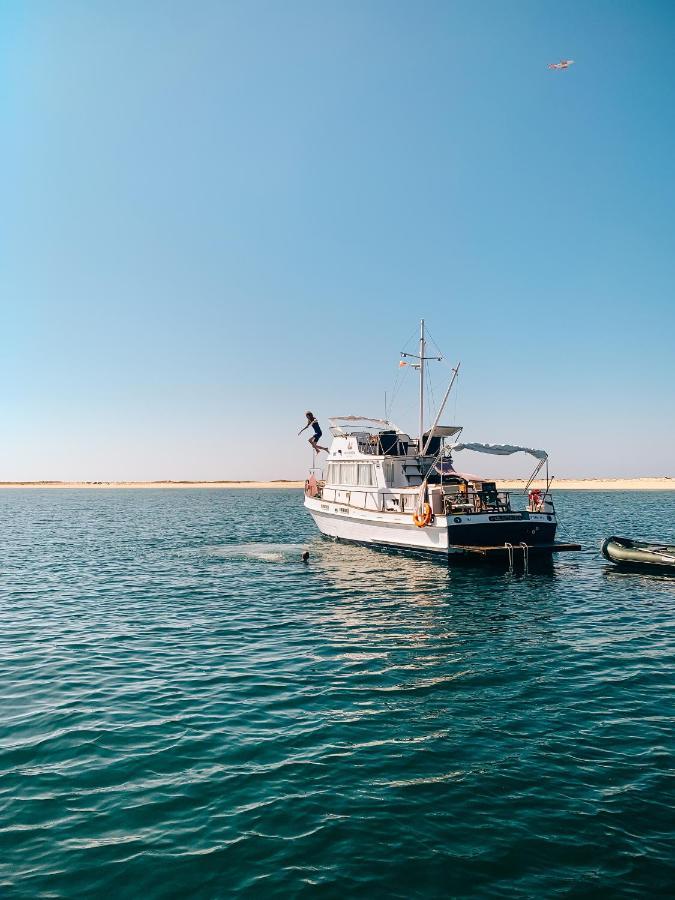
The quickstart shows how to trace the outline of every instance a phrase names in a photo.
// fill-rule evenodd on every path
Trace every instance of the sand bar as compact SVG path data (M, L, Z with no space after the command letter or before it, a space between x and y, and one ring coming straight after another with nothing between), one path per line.
M621 491L644 490L675 490L675 477L662 476L662 477L610 478L554 479L551 486L551 490L600 490L604 491L613 490ZM497 480L497 487L504 490L523 490L527 482L522 480ZM541 490L545 488L545 482L538 479L530 486Z
M256 489L301 489L304 485L304 481L282 480L273 481L125 481L113 482L48 481L26 482L0 482L0 488L75 489L235 489L241 488ZM675 477L662 476L663 477L555 479L552 485L552 490L617 490L621 491L640 490L675 490ZM503 490L522 490L525 486L526 480L497 480L498 487ZM538 479L532 486L541 489L546 485Z

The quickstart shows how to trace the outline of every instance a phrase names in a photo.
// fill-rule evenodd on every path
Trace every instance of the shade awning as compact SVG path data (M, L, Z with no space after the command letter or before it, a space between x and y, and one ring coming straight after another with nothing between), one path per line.
M424 436L426 439L432 432L434 437L452 437L458 434L462 430L462 426L436 425L433 429L426 432Z
M331 433L335 436L344 436L355 433L356 431L373 432L392 431L398 434L402 433L398 426L387 420L364 416L350 415L344 416L333 416L328 419Z
M371 423L386 426L392 425L389 421L377 418L373 418L365 416L349 415L345 416L334 416L328 419L330 423L334 423L343 421L348 422L358 422Z
M523 452L528 454L541 461L545 461L548 457L547 451L521 446L500 444L466 443L459 443L452 446L452 451L471 450L476 452L502 456L507 455L511 455L518 452Z

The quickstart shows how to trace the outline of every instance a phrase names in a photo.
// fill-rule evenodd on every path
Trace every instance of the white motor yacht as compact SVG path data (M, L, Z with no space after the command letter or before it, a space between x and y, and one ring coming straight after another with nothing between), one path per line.
M329 419L332 440L323 470L313 470L306 482L304 504L322 533L332 538L364 544L448 555L506 555L513 559L513 547L522 549L524 559L530 549L551 552L564 549L578 549L578 545L555 543L557 523L548 474L548 456L545 451L509 444L500 445L460 442L461 427L438 424L458 372L457 367L434 422L427 431L424 426L424 369L427 359L424 325L421 321L419 354L401 354L414 359L420 380L419 437L413 438L390 421L351 415ZM455 464L455 457L465 449L499 456L523 452L536 459L536 467L522 494L522 504L517 504L511 492L498 490L494 480L465 474ZM543 467L546 473L545 490L528 490Z

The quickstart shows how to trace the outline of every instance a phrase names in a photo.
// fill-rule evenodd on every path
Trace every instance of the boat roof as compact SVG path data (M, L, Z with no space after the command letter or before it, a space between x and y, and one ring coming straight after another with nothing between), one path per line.
M353 415L335 416L328 419L331 432L334 436L352 434L357 431L380 432L384 430L391 431L402 435L407 433L394 423L389 420ZM433 428L433 435L437 437L453 437L463 430L461 426L437 425ZM428 437L431 432L427 430L424 437Z
M470 443L464 442L462 443L457 443L451 446L451 451L471 450L475 452L496 455L511 455L518 452L523 452L528 454L543 462L549 457L546 451L517 445L477 443L473 442Z
M424 433L427 438L432 431L434 437L452 437L459 434L463 430L463 426L436 425L430 430Z
M390 421L382 419L363 416L351 415L345 416L337 416L329 418L330 429L332 434L336 436L351 434L357 431L369 431L380 432L384 430L393 431L399 434L403 433L399 427Z

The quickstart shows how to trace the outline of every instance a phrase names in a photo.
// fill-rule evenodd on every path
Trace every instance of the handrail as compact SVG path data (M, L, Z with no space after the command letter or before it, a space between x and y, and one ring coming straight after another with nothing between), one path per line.
M412 486L386 490L382 490L376 487L326 484L324 481L320 486L322 499L338 504L345 504L357 509L374 511L402 513L404 505L412 507L411 499L418 495L418 486ZM453 515L452 507L469 507L469 512L475 514L521 512L541 512L545 503L553 504L550 492L543 493L540 503L536 509L529 504L524 508L513 508L511 504L511 491L506 490L498 491L496 502L487 502L484 496L485 492L470 488L466 491L442 493L443 515ZM326 489L333 492L364 497L362 506L337 497L325 498ZM387 501L394 499L400 506L397 510L386 509ZM372 506L366 505L368 496L373 498ZM555 513L554 507L550 512Z
M386 509L383 505L370 508L354 504L347 500L329 499L324 497L320 497L326 502L330 502L336 505L344 506L361 511L370 513L377 512L395 515L403 515L408 516L411 514L411 510L400 510Z

